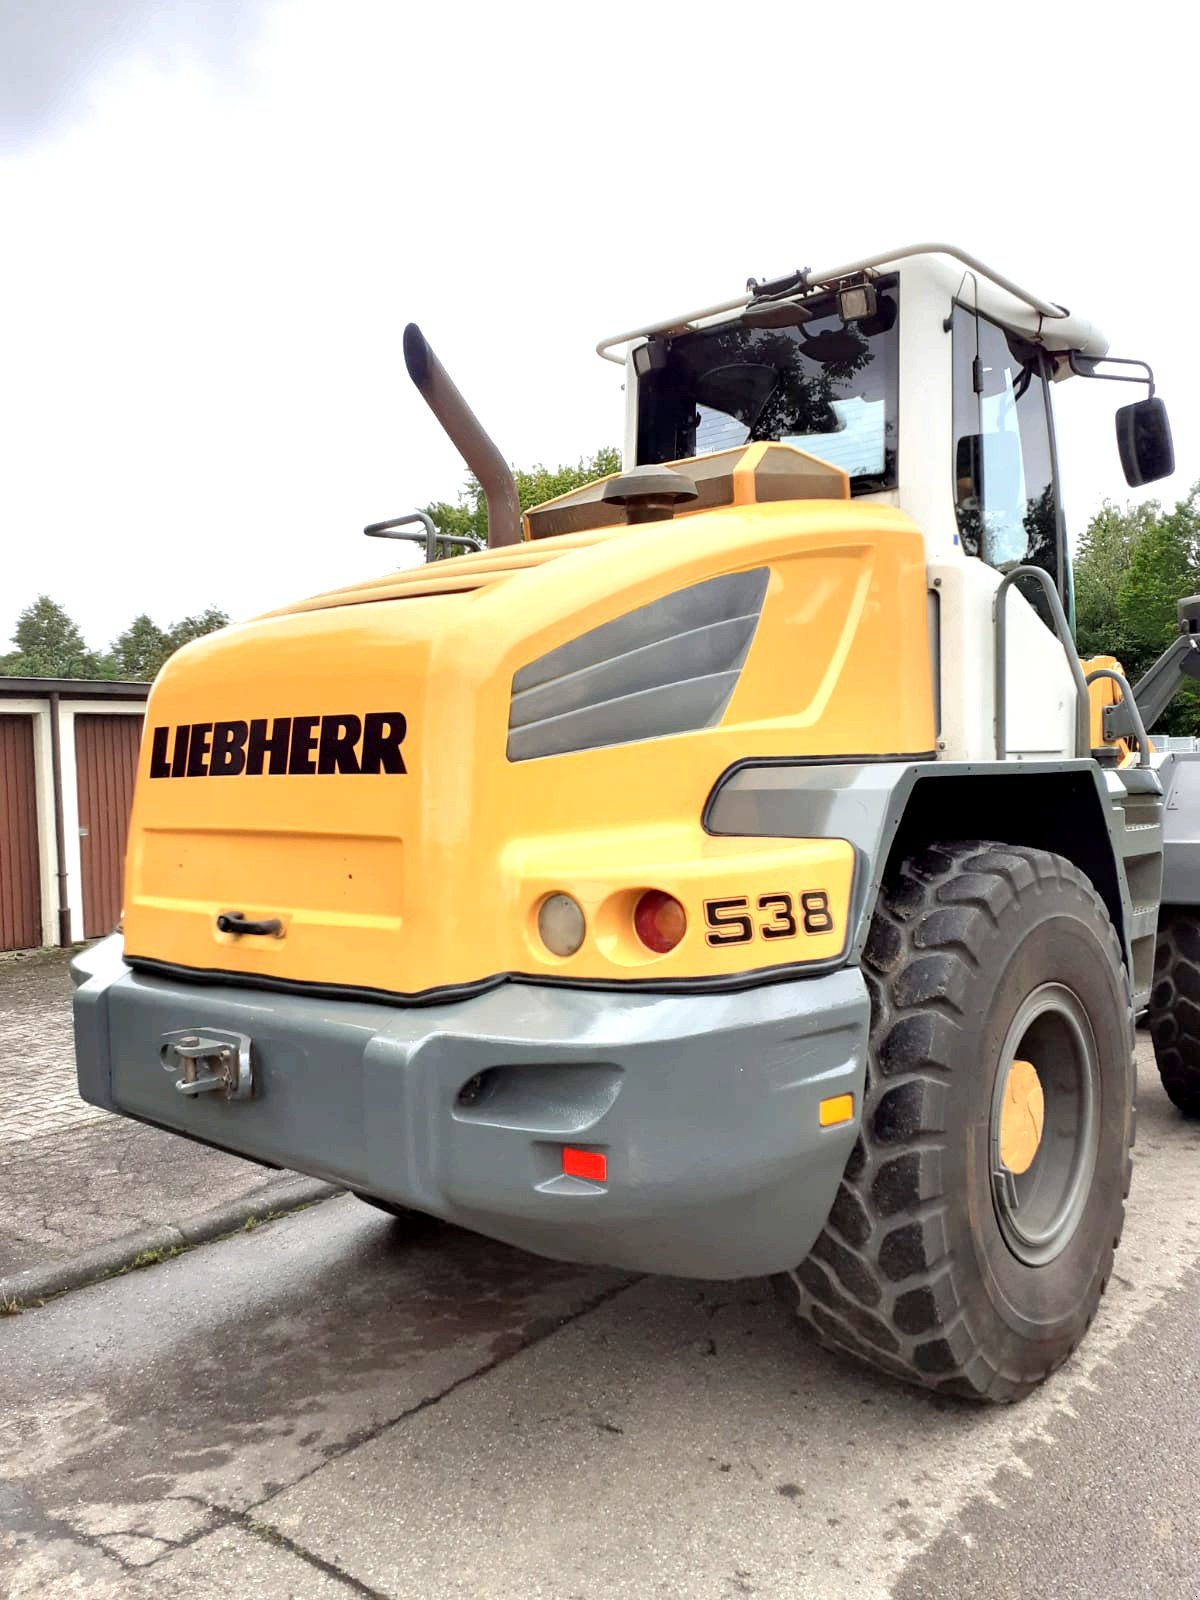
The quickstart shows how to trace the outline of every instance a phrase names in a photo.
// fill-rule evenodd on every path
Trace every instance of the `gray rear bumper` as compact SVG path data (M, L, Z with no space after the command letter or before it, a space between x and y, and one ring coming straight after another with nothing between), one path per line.
M827 1216L856 1135L864 1077L869 1002L857 968L734 994L685 997L575 990L513 983L474 998L434 1007L404 1008L170 980L131 971L116 936L76 957L75 1031L80 1092L86 1100L256 1159L340 1182L551 1257L702 1277L741 1277L787 1268L804 1258ZM253 1040L256 1088L249 1101L180 1094L159 1053L164 1033L208 1028L244 1033ZM605 1151L609 1167L604 1185L562 1175L564 1144ZM854 1093L855 1122L823 1130L819 1125L820 1100L846 1091ZM477 1074L487 1074L482 1094L465 1104L460 1091Z

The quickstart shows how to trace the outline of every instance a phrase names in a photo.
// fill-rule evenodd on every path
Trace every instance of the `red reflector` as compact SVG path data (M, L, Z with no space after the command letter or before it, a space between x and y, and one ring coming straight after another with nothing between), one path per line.
M562 1169L564 1174L602 1183L607 1180L607 1158L604 1153L564 1146L562 1154Z

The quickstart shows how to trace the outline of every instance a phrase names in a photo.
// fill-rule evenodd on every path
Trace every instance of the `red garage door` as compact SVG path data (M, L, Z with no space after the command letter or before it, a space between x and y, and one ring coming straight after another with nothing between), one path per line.
M42 943L41 904L32 716L0 715L0 950L32 948Z
M113 930L121 911L124 858L143 718L136 715L78 713L75 718L75 735L85 939L101 936Z

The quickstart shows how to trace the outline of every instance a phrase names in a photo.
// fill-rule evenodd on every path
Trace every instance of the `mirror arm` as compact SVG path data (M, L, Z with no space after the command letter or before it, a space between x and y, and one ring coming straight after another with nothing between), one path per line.
M1071 350L1067 352L1070 371L1077 376L1094 380L1142 383L1148 385L1149 399L1155 396L1155 382L1152 369L1146 361L1134 358L1086 357L1076 350ZM1102 364L1108 364L1142 368L1144 376L1100 372L1095 369Z

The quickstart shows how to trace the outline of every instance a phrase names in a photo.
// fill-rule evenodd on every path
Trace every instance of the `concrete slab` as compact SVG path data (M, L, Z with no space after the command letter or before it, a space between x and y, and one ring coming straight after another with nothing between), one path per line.
M270 1539L235 1528L226 1528L159 1562L148 1575L147 1600L241 1600L274 1600L283 1595L289 1600L343 1600L352 1592L338 1575L328 1573ZM127 1591L117 1590L113 1594L123 1600Z
M133 1530L140 1542L198 1537L209 1530L215 1512L239 1514L463 1382L611 1294L628 1279L538 1260L434 1223L392 1221L346 1195L320 1206L0 1322L0 1529L108 1546L108 1529ZM5 1593L6 1568L0 1556L0 1594ZM122 1544L113 1558L132 1559Z
M1128 1229L1105 1307L1080 1355L1027 1405L991 1412L907 1391L799 1342L766 1284L709 1285L621 1278L542 1262L438 1225L393 1224L347 1197L0 1323L0 1594L156 1594L178 1560L180 1594L224 1593L219 1540L242 1532L257 1542L253 1581L273 1600L316 1574L359 1596L459 1600L769 1596L821 1600L1015 1599L1093 1600L1102 1573L1106 1595L1170 1600L1195 1590L1194 1458L1200 1430L1196 1319L1200 1311L1200 1130L1180 1120L1157 1087L1143 1045L1141 1131Z
M1144 1456L1143 1490L1157 1477L1184 1488L1178 1438L1162 1448L1153 1416L1195 1368L1200 1142L1144 1071L1143 1142L1119 1273L1084 1349L1052 1383L1020 1408L986 1410L909 1391L794 1341L778 1304L763 1285L704 1286L648 1280L257 1509L255 1515L379 1592L444 1600L474 1594L497 1600L603 1594L609 1597L771 1595L853 1600L889 1597L902 1574L979 1502L1003 1490L1048 1448L1067 1496L1054 1507L1081 1551L1092 1542L1091 1518L1106 1515L1122 1528L1113 1541L1136 1547L1144 1520L1115 1478L1113 1452L1124 1434ZM1000 1566L964 1559L959 1584L935 1592L1010 1597ZM1145 1345L1169 1296L1174 1308L1159 1388L1144 1388ZM1020 1570L1046 1577L1045 1529L1019 1552ZM1200 1442L1200 1416L1189 1399L1184 1433ZM1088 1598L1096 1591L1084 1584L1041 1591ZM1063 1574L1094 1572L1096 1564L1064 1558ZM990 1536L1001 1545L1012 1532L997 1517ZM1071 1483L1092 1485L1088 1498L1069 1494ZM1137 1593L1176 1594L1166 1585Z
M340 1577L290 1551L273 1538L257 1535L237 1526L227 1526L180 1549L118 1533L110 1534L109 1545L123 1544L132 1558L124 1562L68 1539L46 1540L33 1552L15 1586L3 1591L7 1600L129 1600L293 1600L330 1600L356 1593ZM135 1560L150 1551L149 1562ZM0 1561L5 1550L0 1540Z

